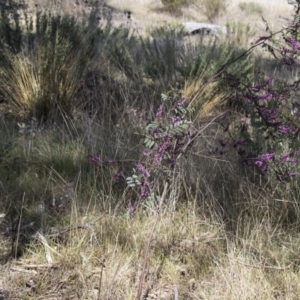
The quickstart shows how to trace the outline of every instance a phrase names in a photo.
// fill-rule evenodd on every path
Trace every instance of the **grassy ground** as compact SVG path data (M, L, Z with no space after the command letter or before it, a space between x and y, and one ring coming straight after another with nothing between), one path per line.
M293 8L283 1L245 1L251 5L240 5L241 1L230 1L227 11L214 21L218 24L234 23L234 36L215 45L198 37L173 43L174 25L186 21L207 21L207 17L197 10L198 1L185 7L174 15L164 11L161 1L119 1L111 0L106 3L113 9L113 25L128 24L128 31L103 26L103 31L85 31L84 25L68 27L68 19L62 32L55 38L46 30L39 35L38 26L31 32L39 37L32 42L28 33L23 51L4 59L0 72L1 119L0 128L0 299L175 299L300 299L299 242L299 183L283 185L266 178L254 170L243 166L235 153L219 158L209 156L207 149L224 136L224 131L215 120L217 116L224 113L224 105L232 95L231 91L211 79L220 67L265 30L261 18L261 13L273 29L280 29L286 21L281 17L289 17ZM199 112L194 119L192 132L200 136L191 151L191 155L180 160L170 181L158 180L154 191L164 199L159 206L159 198L150 198L140 203L138 193L113 179L122 170L130 175L137 162L143 159L142 131L154 118L163 94L176 85L185 90ZM69 11L79 19L90 11L91 2L41 1L28 3L29 15L41 7L54 11ZM252 81L254 69L266 65L270 62L253 56L232 67L232 73ZM298 74L272 66L266 72L290 79ZM162 29L153 30L166 22L171 22L167 35ZM92 164L90 158L101 156L102 164ZM138 210L132 211L128 203L139 204ZM151 44L155 38L161 39L165 44ZM130 21L124 11L132 12ZM52 24L62 24L55 17ZM193 45L200 41L200 49Z

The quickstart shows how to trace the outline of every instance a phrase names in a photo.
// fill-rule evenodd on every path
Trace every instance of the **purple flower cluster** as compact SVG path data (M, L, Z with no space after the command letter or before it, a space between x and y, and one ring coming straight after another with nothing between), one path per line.
M281 111L281 108L279 107L275 109L262 108L258 108L258 114L267 121L274 124L278 124L278 115Z
M118 170L120 171L114 176L114 180L122 184L126 184L126 182L127 184L126 179L124 175L124 170L120 169L122 170Z
M290 132L290 127L286 126L281 126L279 130L281 133L286 134Z
M181 98L181 100L177 103L177 107L180 107L184 105L186 101L187 98L184 94Z
M256 166L260 168L263 172L267 172L268 171L268 167L266 162L270 161L271 160L275 157L275 153L266 153L258 156L257 161L255 163Z
M153 182L149 181L150 173L146 168L145 166L140 163L139 162L136 166L136 167L140 174L141 188L141 197L144 198L148 196L151 186L152 188Z
M100 156L96 156L98 155L91 157L90 158L90 162L94 164L101 164L102 162Z
M156 113L156 117L157 119L161 117L163 112L163 107L161 104Z
M140 163L139 162L136 166L138 171L142 173L145 178L151 177L150 176L150 174L148 170Z
M292 47L294 49L300 50L300 43L293 38L292 37L288 37L287 39L286 37L286 40Z
M264 88L272 83L274 79L275 78L271 77L267 79L264 83L260 84L257 85L250 89L254 92L258 92L260 91Z
M290 153L286 153L282 155L279 160L281 162L279 163L284 163L285 162L289 159Z
M181 121L182 119L183 121L183 117L181 116L175 116L177 117L172 117L172 123L175 124Z
M247 140L245 139L241 140L239 140L234 142L233 147L234 148L236 149L237 148L240 146L242 146L246 144L247 142Z
M160 164L162 160L164 154L168 143L170 138L169 139L169 135L165 135L163 143L161 144L157 151L155 155L155 162L156 164Z

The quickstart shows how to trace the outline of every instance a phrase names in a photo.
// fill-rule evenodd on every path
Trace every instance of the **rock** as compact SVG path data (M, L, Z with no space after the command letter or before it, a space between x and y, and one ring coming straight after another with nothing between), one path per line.
M186 34L194 34L213 35L218 35L219 33L227 35L228 33L227 29L225 26L221 26L213 24L206 23L192 22L187 22L183 23L183 27L184 26L186 30Z

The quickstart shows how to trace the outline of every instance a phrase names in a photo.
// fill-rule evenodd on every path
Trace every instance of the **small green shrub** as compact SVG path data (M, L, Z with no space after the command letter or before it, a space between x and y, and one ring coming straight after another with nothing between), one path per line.
M209 21L213 23L216 18L226 11L227 7L227 5L226 0L201 0L199 7L198 5L197 5L205 16L207 17Z
M165 9L166 10L172 13L176 13L176 12L180 11L180 10L183 6L188 4L189 2L189 0L161 0L162 3Z
M227 31L229 34L229 40L238 47L243 48L241 47L247 48L249 45L250 40L255 37L256 33L256 32L253 28L253 27L248 24L244 24L240 22L230 22L226 23Z
M248 14L259 14L259 15L263 13L263 9L259 4L252 2L240 2L239 4L239 8L243 11Z

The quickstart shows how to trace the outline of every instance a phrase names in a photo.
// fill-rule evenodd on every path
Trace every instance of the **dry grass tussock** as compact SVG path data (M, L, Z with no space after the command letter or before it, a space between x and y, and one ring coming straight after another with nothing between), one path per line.
M187 202L186 206L175 210L163 207L151 245L148 259L143 291L144 299L174 299L178 297L186 299L296 299L300 296L299 249L299 235L292 233L288 234L277 228L273 228L266 223L256 224L243 226L243 235L230 236L219 219L205 219L194 202ZM45 237L44 246L38 237L32 240L22 258L11 262L1 267L1 273L7 275L0 280L4 299L135 299L147 237L152 226L156 212L149 210L140 211L135 217L130 217L126 211L116 214L96 211L76 212L76 217L73 221L73 227L68 231L59 233L54 237ZM51 264L46 263L51 256Z
M6 138L14 137L14 151L11 158L14 163L14 155L18 155L19 167L15 170L6 157L4 165L9 175L8 185L1 192L4 200L1 207L7 207L6 213L12 215L0 219L1 235L1 264L0 294L3 299L136 299L143 265L146 261L142 291L143 299L256 299L296 299L300 296L299 247L300 238L295 224L287 229L279 223L280 217L284 218L284 207L288 207L288 203L280 203L278 207L272 198L268 195L267 186L260 186L245 177L233 162L222 160L218 161L205 157L204 142L194 148L194 158L179 166L179 172L167 192L164 202L159 212L155 201L143 203L138 211L131 213L127 206L130 199L134 200L136 195L128 190L123 191L112 179L113 174L104 167L98 169L88 163L88 154L85 148L86 142L96 150L100 144L103 159L119 152L125 157L132 157L132 145L136 144L134 137L130 137L128 127L137 129L143 125L124 117L115 131L103 127L103 123L73 122L74 137L79 133L74 129L84 132L82 140L70 137L68 132L58 129L18 133L13 129ZM202 133L206 143L210 142L212 133L217 134L213 127ZM19 180L17 189L9 185L16 173L23 174ZM148 249L149 235L157 219L157 224ZM144 252L148 250L147 260ZM104 140L111 140L103 145Z

